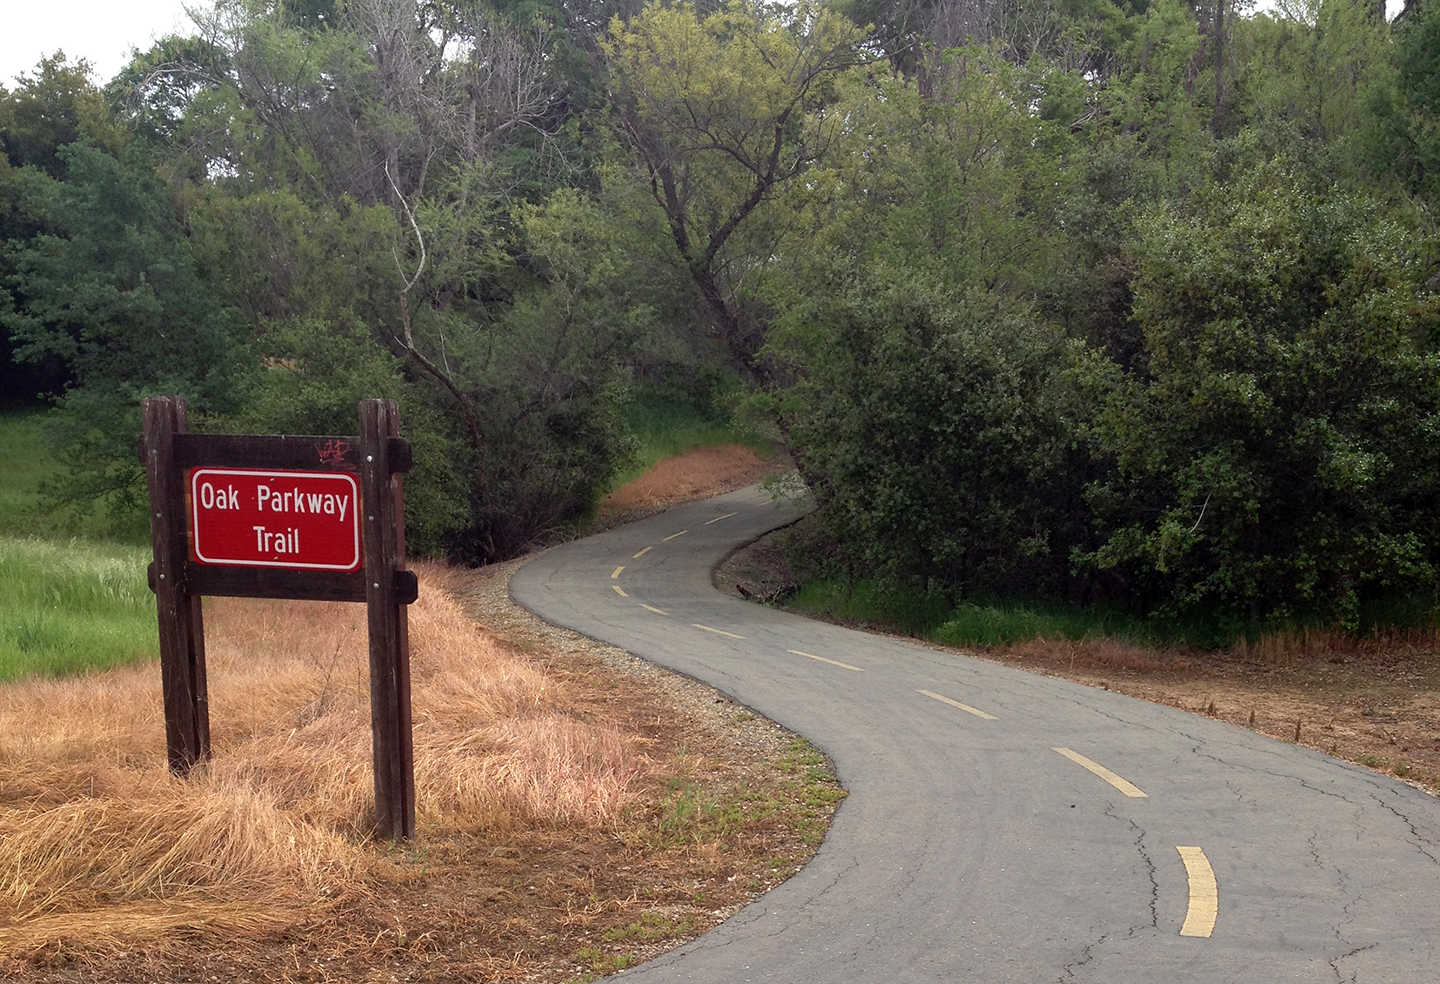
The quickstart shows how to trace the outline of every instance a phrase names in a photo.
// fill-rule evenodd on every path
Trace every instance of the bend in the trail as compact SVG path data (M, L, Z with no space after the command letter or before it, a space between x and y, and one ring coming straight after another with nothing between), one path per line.
M650 982L837 984L869 982L1076 982L1154 984L1165 982L1324 981L1412 984L1440 979L1440 803L1415 789L1309 750L1178 710L933 649L816 622L731 598L712 588L711 571L731 550L798 517L802 506L747 488L548 551L518 571L510 584L515 600L545 618L702 680L808 738L830 755L850 793L817 857L798 874L705 936L624 976Z

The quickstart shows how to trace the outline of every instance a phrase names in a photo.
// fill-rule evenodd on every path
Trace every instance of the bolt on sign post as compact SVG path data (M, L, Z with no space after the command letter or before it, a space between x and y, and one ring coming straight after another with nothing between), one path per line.
M407 610L419 590L414 573L405 570L402 475L412 464L411 445L400 437L396 402L366 399L359 403L359 436L196 435L188 433L185 401L178 396L144 398L140 457L147 471L153 552L149 583L157 598L168 759L172 770L183 775L211 756L201 596L210 595L366 602L368 618L376 830L381 839L408 839L414 834L414 790Z

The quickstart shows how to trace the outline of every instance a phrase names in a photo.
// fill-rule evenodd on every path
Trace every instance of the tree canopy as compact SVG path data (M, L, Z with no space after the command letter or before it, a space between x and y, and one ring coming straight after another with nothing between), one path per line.
M538 0L219 0L196 9L193 32L160 40L104 85L57 53L0 94L0 348L7 394L47 394L71 468L70 493L131 508L139 475L128 446L141 393L183 392L206 428L336 430L360 395L399 398L419 453L411 481L416 547L474 562L503 558L582 523L631 453L623 408L640 388L724 403L782 440L814 495L833 570L959 601L993 594L1114 603L1158 618L1205 610L1240 623L1316 619L1355 628L1372 602L1440 591L1440 250L1440 2L1413 1L1393 23L1370 0L1285 0L1264 13L1232 0L887 0L883 2L542 2Z

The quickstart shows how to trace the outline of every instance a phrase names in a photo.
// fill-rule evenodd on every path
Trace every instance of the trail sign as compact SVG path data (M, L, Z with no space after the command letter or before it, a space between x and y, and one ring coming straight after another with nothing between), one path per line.
M187 514L190 525L190 559L201 564L317 570L356 571L362 566L359 483L353 474L278 470L195 468L189 473Z
M418 588L414 573L405 569L402 474L411 468L412 449L400 435L395 401L360 400L358 436L209 435L188 433L186 403L181 397L146 397L142 402L143 429L138 452L146 465L154 562L150 565L150 585L157 598L167 750L172 771L184 775L211 755L201 596L211 595L365 602L367 607L376 834L383 839L406 839L414 835L415 813L407 606L416 600Z

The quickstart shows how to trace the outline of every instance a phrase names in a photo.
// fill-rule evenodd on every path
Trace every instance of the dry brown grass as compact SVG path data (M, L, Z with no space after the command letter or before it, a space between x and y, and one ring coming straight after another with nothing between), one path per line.
M372 797L367 656L363 605L207 598L205 609L214 760L187 783L168 774L158 673L153 665L70 679L33 681L0 689L0 961L65 941L83 940L90 950L116 949L170 936L255 939L365 898L382 857L367 841ZM608 723L589 723L571 713L567 688L470 620L441 588L455 574L420 564L421 598L410 610L418 826L490 830L600 824L621 812L652 769L643 747Z
M1382 629L1360 635L1350 631L1308 629L1267 632L1253 642L1240 640L1224 653L1229 658L1272 664L1283 664L1300 660L1352 658L1372 662L1386 662L1440 652L1440 631L1433 629Z
M1036 638L1002 647L1001 651L1021 661L1047 662L1064 666L1068 669L1107 670L1125 670L1143 673L1166 671L1179 672L1189 668L1190 663L1181 655L1156 650L1110 638L1076 640Z

